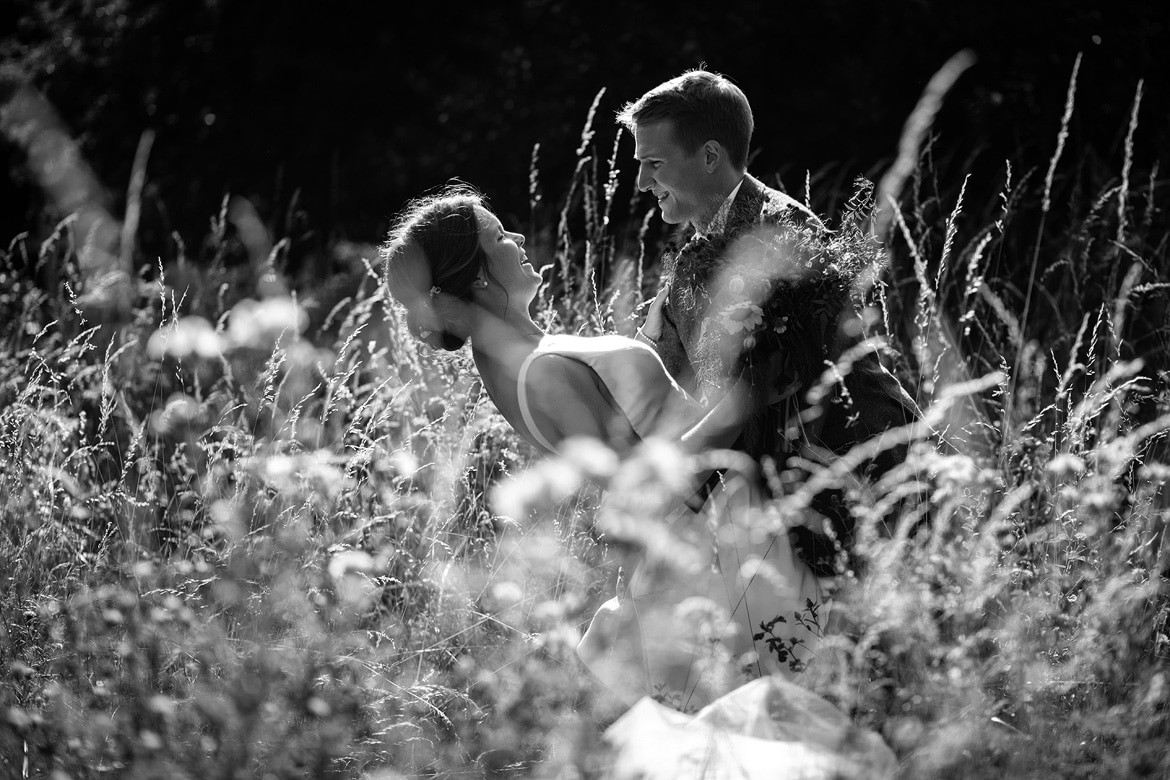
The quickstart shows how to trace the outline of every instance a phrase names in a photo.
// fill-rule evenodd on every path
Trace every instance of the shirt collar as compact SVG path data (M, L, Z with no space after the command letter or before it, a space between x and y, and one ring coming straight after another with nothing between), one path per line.
M733 203L745 179L741 178L717 210L704 230L696 226L694 237L699 238L705 238L709 236L721 234L726 227L727 220Z

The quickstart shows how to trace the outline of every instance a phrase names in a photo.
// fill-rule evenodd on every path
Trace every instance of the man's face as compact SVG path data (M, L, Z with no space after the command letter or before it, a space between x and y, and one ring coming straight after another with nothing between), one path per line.
M702 146L690 153L676 141L671 119L635 125L635 157L639 164L637 183L639 191L651 191L657 200L664 222L671 224L693 223L702 226L713 216L723 199L714 189L716 179L707 170L705 164L705 151Z

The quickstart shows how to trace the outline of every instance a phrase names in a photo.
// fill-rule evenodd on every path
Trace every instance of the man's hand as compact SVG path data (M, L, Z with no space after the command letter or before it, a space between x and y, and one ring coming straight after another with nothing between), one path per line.
M651 343L656 344L662 333L663 317L662 310L669 291L669 285L663 285L656 296L649 304L645 321L639 330L638 335Z

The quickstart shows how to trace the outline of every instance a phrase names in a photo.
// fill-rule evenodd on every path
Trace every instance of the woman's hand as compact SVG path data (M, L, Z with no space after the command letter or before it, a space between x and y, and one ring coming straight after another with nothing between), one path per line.
M646 318L642 326L638 331L638 337L656 346L658 340L662 335L663 315L662 310L669 291L669 284L663 284L658 293L648 306Z

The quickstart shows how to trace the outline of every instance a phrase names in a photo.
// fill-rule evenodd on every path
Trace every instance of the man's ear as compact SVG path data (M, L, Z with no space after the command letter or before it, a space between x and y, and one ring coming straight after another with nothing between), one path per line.
M702 149L703 159L705 170L709 173L716 170L724 156L724 152L720 143L714 140L709 140L704 143Z

